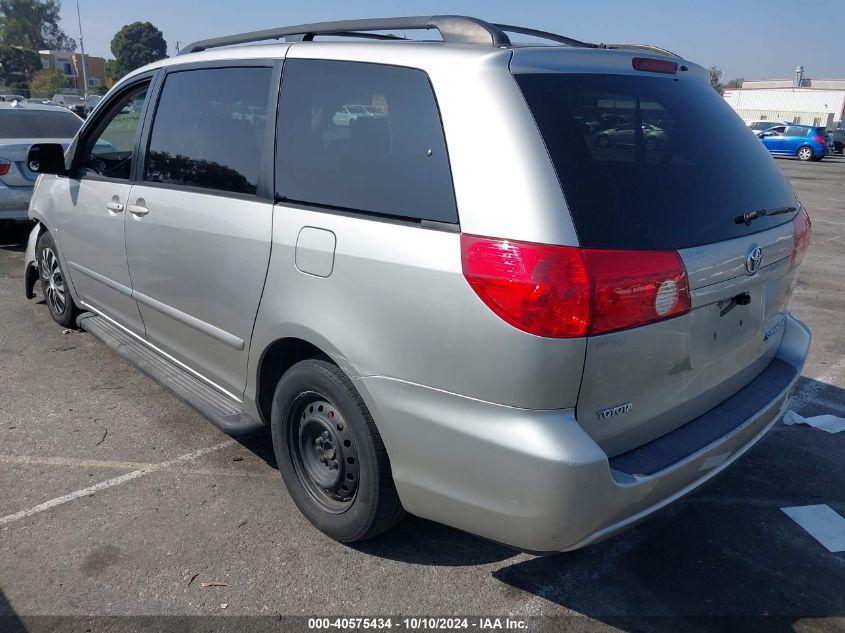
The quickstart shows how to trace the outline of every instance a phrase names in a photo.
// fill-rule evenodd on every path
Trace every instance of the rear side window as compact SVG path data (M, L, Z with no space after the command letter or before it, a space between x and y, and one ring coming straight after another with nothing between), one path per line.
M376 64L312 60L287 60L284 68L277 135L276 192L284 200L413 219L457 222L457 214L446 147L438 109L427 75L419 70Z
M74 137L82 124L82 120L70 112L39 110L27 110L22 109L6 109L0 110L0 138L9 139L66 139Z
M790 214L759 218L749 227L733 220L747 211L797 206L788 183L764 147L724 101L707 83L645 76L541 73L515 75L533 114L557 172L582 246L593 248L656 249L678 249L735 238L791 221Z
M791 127L787 127L785 134L786 136L795 137L802 137L807 136L808 129L806 128L794 126L789 126Z
M256 194L266 128L268 101L272 69L263 68L227 68L205 69L176 72L167 75L158 104L150 138L145 168L145 181L220 190L240 194Z

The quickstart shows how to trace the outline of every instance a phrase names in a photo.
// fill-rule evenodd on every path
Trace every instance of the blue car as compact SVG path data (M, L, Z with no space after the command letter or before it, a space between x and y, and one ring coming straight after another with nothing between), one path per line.
M772 127L757 135L771 154L776 155L797 156L800 160L809 161L807 160L820 161L828 152L828 145L829 141L825 129L813 126L793 124Z

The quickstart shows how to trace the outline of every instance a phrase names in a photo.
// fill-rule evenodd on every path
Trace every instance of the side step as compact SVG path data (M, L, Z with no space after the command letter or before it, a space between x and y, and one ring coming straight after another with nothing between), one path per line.
M241 404L216 390L138 340L108 320L91 312L86 312L77 317L77 325L94 336L157 383L197 410L225 433L231 436L239 436L254 432L266 426L261 421L256 419L242 408Z

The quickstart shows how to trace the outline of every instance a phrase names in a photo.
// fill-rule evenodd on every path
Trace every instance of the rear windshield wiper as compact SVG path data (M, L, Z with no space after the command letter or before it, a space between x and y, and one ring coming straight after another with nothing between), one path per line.
M797 208L790 206L772 209L763 209L746 212L742 215L735 217L735 223L750 226L753 220L766 216L771 216L796 212Z

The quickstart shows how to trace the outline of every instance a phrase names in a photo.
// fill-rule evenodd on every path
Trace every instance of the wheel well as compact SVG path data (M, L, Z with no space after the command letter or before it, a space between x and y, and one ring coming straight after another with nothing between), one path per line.
M257 400L258 408L265 422L269 422L271 413L272 401L276 387L283 374L291 367L300 361L312 358L319 358L333 362L327 354L314 345L304 340L296 338L285 338L274 342L263 354L259 365L258 396Z

